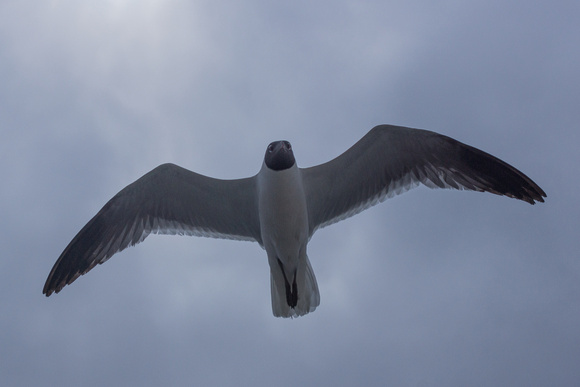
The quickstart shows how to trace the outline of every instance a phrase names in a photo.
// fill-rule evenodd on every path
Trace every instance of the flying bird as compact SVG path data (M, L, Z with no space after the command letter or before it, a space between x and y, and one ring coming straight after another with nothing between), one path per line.
M427 187L462 189L503 195L530 203L544 202L545 192L523 173L496 157L446 136L430 131L390 125L381 125L374 128L343 154L326 163L308 168L298 168L290 142L278 141L268 144L261 170L254 177L232 180L221 180L198 174L173 164L160 165L120 191L84 226L63 251L48 276L43 292L47 296L58 292L97 265L105 262L117 252L141 242L151 233L189 235L256 241L266 252L270 269L271 298L273 314L278 317L296 317L312 312L319 306L320 298L317 282L307 254L307 245L316 230L354 215L388 198L406 191L422 183Z

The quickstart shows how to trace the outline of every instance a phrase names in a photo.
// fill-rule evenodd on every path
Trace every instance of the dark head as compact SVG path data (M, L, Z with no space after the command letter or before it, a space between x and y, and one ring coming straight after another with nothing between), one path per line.
M268 168L275 171L279 171L287 169L291 167L295 164L295 160L292 149L291 144L287 141L276 141L269 144L266 151L265 158L265 163Z

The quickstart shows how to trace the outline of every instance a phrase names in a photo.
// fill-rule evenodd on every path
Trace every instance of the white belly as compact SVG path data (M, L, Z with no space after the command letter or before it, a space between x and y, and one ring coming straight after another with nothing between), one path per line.
M264 167L260 174L258 184L259 208L262 240L268 255L274 254L289 269L295 268L300 255L305 254L305 247L308 240L308 218L306 202L300 171L295 164L293 167L282 171L272 171Z

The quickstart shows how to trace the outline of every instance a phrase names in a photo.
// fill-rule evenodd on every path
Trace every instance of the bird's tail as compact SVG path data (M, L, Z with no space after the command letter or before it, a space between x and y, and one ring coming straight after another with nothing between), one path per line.
M271 270L280 270L283 275L273 275L271 271L271 288L272 308L274 316L279 317L298 317L314 311L320 303L320 297L317 282L311 265L307 256L297 267L295 275L288 277L280 263L279 267L271 267Z

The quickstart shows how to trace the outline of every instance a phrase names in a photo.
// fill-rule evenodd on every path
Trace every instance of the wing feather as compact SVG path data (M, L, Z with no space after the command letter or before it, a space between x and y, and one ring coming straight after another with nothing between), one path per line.
M151 233L189 235L256 241L262 245L258 215L255 177L235 180L220 180L201 175L172 164L162 164L119 192L86 224L65 249L56 262L47 279L43 291L48 296L54 292L59 292L62 288L90 270L98 264L102 264L117 252L143 241Z
M349 217L392 196L400 194L422 183L431 188L447 188L471 190L503 195L525 201L531 204L544 201L545 192L529 178L517 169L497 158L480 150L443 135L429 131L389 125L382 125L374 128L351 148L338 157L324 164L308 168L302 169L309 214L310 236L317 229Z

